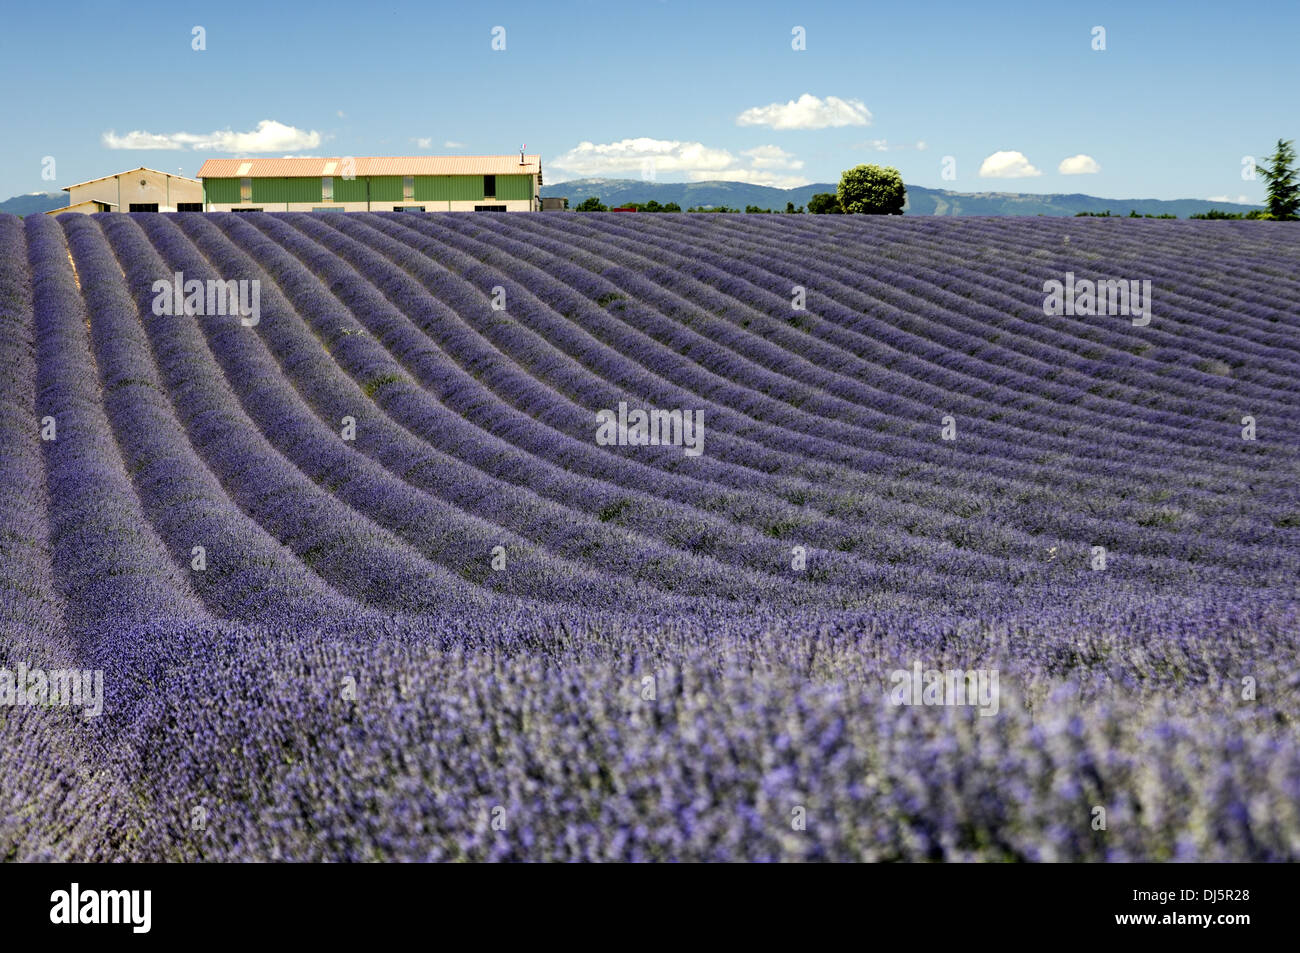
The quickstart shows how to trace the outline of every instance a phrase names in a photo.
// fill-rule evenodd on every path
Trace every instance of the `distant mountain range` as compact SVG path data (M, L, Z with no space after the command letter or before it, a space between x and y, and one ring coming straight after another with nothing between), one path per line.
M1143 214L1174 214L1181 218L1215 208L1231 212L1246 212L1258 206L1200 200L1110 199L1080 194L1033 194L998 192L966 193L908 185L908 215L1071 216L1082 211L1110 211L1115 215L1127 215L1131 210ZM836 192L834 183L813 184L787 190L733 181L662 183L628 179L587 178L546 185L541 189L544 197L568 197L572 206L593 195L609 206L654 200L661 203L676 202L684 209L693 206L726 206L743 209L750 205L782 212L790 201L797 207L806 206L811 196L819 192ZM68 193L59 191L24 194L0 202L0 212L21 215L37 214L68 205Z
M1110 211L1113 215L1144 214L1174 214L1181 218L1215 208L1232 212L1246 212L1258 206L1190 199L1169 200L1147 199L1111 199L1079 194L1030 194L999 192L966 193L908 185L906 215L1072 216L1081 211ZM750 205L782 212L790 201L797 207L806 206L812 194L837 191L834 183L811 184L789 190L732 181L712 181L681 183L661 183L630 179L586 178L545 185L541 190L544 197L569 197L571 207L594 195L610 207L633 202L677 202L683 209L693 206L726 206L743 209Z
M42 213L56 208L67 207L70 194L62 191L56 192L37 192L16 196L0 202L0 213L8 213L22 216Z

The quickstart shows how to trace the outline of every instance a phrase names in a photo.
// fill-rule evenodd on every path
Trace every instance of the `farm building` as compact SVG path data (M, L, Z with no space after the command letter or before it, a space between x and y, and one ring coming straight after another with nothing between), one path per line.
M540 209L541 165L539 155L457 156L209 159L200 168L205 211L532 211Z
M150 212L202 211L203 185L197 180L144 167L139 168L75 184L64 188L69 194L69 206L50 212L55 215L71 212L91 213L107 211Z
M93 214L101 212L110 212L115 211L116 207L115 203L91 199L48 211L43 214L56 216L68 213L83 214Z

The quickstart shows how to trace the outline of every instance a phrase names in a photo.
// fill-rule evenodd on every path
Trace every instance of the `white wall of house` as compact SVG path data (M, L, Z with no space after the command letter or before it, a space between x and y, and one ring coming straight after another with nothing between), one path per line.
M371 202L368 207L366 202L325 202L297 203L273 202L234 204L226 203L210 203L204 207L206 211L233 211L241 209L258 209L268 212L309 212L319 209L328 209L332 211L362 212L367 211L392 211L396 208L423 208L426 212L465 211L473 212L478 205L504 205L507 212L526 212L534 210L534 203L527 199L513 200L451 201L431 201L405 202L399 201Z
M118 211L129 212L131 203L157 204L159 212L175 212L179 203L203 203L203 190L201 182L154 171L137 169L95 181L74 186L69 189L71 206L91 199L115 204Z

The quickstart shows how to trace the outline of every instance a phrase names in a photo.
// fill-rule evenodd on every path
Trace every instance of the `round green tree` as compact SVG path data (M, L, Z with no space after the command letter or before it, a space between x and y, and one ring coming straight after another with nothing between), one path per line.
M901 175L897 169L871 165L860 165L843 172L837 191L837 198L845 213L878 214L902 214L905 201L905 187Z
M813 214L841 214L843 211L836 196L831 193L815 193L808 202L808 211Z

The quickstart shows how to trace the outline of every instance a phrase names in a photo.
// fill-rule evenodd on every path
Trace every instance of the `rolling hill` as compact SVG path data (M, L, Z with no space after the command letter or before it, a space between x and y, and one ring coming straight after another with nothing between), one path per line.
M1131 209L1143 215L1173 214L1181 218L1215 209L1233 212L1247 212L1256 206L1198 200L1110 199L1080 194L1033 194L998 192L967 193L908 185L908 215L1071 216L1084 211L1109 211L1116 215L1127 215ZM587 178L544 185L541 194L546 197L568 197L572 206L593 195L611 206L656 200L661 203L676 202L684 209L693 206L726 206L743 209L750 205L782 212L790 201L797 207L806 206L813 193L836 191L835 183L820 183L787 190L738 182L712 181L684 183L647 182L633 179Z
M0 857L18 860L447 860L1294 861L1300 858L1300 591L1300 232L1286 223L854 216L267 214L0 217L0 744L17 770L0 771ZM1137 282L1126 311L1051 308L1044 291L1068 279ZM71 673L98 674L99 695L50 694Z
M30 193L16 196L0 202L0 214L10 214L21 216L40 213L67 206L69 197L67 193L62 191Z

